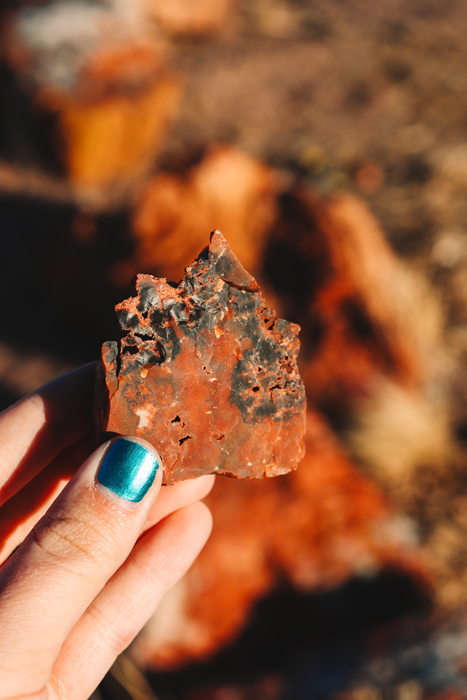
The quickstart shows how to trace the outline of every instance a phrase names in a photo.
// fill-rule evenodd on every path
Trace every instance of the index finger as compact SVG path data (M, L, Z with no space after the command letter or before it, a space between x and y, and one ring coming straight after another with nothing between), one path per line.
M63 450L84 437L92 431L92 407L96 362L92 362L55 379L7 409L0 414L0 505L10 498L58 455Z

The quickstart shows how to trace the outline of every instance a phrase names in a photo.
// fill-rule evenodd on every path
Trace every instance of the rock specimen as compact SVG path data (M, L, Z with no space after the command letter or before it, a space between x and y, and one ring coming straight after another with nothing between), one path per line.
M304 454L306 399L296 362L299 347L298 326L277 318L272 310L266 308L256 281L241 265L219 231L212 233L210 245L187 270L178 286L148 275L138 275L136 282L137 295L116 306L120 324L127 334L120 342L105 342L102 351L102 364L106 380L100 384L99 428L101 432L137 435L155 444L163 458L166 484L214 472L240 478L258 478L283 474L295 468Z

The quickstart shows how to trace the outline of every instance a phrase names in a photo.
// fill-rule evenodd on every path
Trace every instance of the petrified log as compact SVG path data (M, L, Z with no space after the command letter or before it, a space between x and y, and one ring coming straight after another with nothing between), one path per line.
M156 446L164 460L166 484L214 472L240 478L257 478L283 474L295 468L303 456L306 404L304 387L298 372L297 363L299 327L275 316L275 312L267 308L256 281L241 265L219 231L211 234L211 244L186 271L186 275L177 286L149 275L138 275L136 283L137 295L116 306L121 327L128 333L120 343L104 343L102 354L105 382L100 379L100 432L138 435Z
M144 8L151 16L155 18L162 30L170 34L178 36L209 35L219 32L227 21L233 3L232 0L173 0L169 3L162 0L139 0Z
M439 466L449 460L452 446L446 397L448 367L442 346L443 324L441 304L425 279L399 259L389 245L379 224L363 201L348 193L326 199L299 183L282 198L280 215L270 238L266 267L268 277L285 303L279 311L302 327L301 375L307 390L308 400L325 412L337 425L346 427L346 437L354 454L372 468L398 498L418 468L426 472L427 465ZM416 475L414 485L421 481Z
M148 31L145 18L132 3L80 3L53 2L32 6L28 4L7 12L0 23L2 54L12 74L11 102L5 110L5 119L16 119L16 112L20 115L31 158L47 168L52 168L55 175L64 175L77 190L89 196L96 190L126 184L143 175L151 165L178 107L181 91L180 79L167 67L163 41Z
M381 489L351 461L333 432L318 411L307 410L306 455L298 470L279 479L270 479L265 482L218 480L206 501L213 515L214 525L211 537L192 568L168 595L132 647L133 658L147 668L174 669L194 661L203 660L236 638L247 622L255 603L287 583L304 594L333 589L353 576L372 576L385 567L407 573L423 586L430 581L421 550L416 547L406 521L395 513Z
M135 240L135 249L132 259L119 264L113 276L115 280L124 284L137 272L147 272L172 279L180 279L187 261L193 259L205 244L206 232L219 227L244 265L255 277L261 267L266 237L277 215L278 175L273 169L236 148L219 144L209 148L200 161L181 173L160 173L148 181L137 200L132 218L132 234Z
M331 402L340 406L372 393L375 376L381 374L406 386L419 386L424 368L422 353L429 339L424 333L423 344L416 339L413 318L406 313L407 300L403 296L408 283L406 271L389 246L378 223L361 200L348 194L325 199L310 188L298 185L283 197L281 211L271 236L266 263L266 273L278 293L286 302L285 313L302 326L302 372L308 392L319 405L328 407Z

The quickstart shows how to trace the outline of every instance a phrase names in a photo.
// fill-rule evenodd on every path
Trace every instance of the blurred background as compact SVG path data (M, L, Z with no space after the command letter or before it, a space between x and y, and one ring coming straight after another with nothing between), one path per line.
M0 286L4 304L0 334L0 404L2 408L64 371L99 357L101 342L120 337L113 306L132 293L131 277L140 271L176 280L208 241L211 229L220 228L245 267L258 278L270 306L302 327L300 364L308 395L307 455L296 473L257 484L220 478L209 501L215 520L214 534L197 562L102 683L92 700L309 700L390 700L455 699L467 696L467 285L467 4L462 0L387 0L381 4L358 0L38 0L3 2L0 7L0 233Z

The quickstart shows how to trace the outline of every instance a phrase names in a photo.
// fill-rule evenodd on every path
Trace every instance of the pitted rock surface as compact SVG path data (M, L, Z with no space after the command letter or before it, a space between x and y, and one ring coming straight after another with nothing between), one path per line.
M297 365L299 326L277 318L273 310L267 309L255 279L242 267L220 232L214 231L210 244L186 270L185 276L178 285L147 275L138 275L136 281L137 295L115 306L119 322L126 335L120 342L105 342L102 349L102 371L98 379L97 394L100 433L113 433L138 436L152 442L164 460L164 483L170 483L211 473L223 474L238 478L259 478L284 474L296 468L304 453L306 398Z

